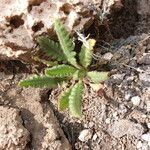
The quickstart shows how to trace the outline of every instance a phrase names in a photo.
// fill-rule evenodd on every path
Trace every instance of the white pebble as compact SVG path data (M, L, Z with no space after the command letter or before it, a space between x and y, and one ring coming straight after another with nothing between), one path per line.
M107 54L106 52L103 56L104 59L109 61L109 59L110 61L113 56L113 54L109 52Z
M150 142L150 133L146 133L148 134L144 134L140 137L145 141Z
M116 118L118 114L118 112L117 111L113 113L113 117Z
M148 142L148 146L150 147L150 142Z
M94 134L92 139L93 139L94 142L97 138L98 137L97 134Z
M79 135L78 139L83 142L88 141L90 139L91 139L93 132L91 129L85 129L81 131Z
M139 105L141 100L139 96L135 96L131 98L131 103L132 101L133 105L138 106Z
M137 146L136 144L137 149L141 148L142 146L142 142L140 141L138 141Z
M148 123L147 124L147 125L150 130L150 122Z
M131 94L129 93L127 94L125 94L125 100L129 100L131 96Z
M110 124L111 120L110 122L110 118L107 118L105 121L106 124Z
M148 117L144 114L140 117L144 118Z
M92 128L94 126L94 122L89 122L89 128Z

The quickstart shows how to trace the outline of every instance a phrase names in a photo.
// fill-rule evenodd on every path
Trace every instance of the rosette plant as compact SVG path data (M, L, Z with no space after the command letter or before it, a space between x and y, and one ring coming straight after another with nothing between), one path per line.
M58 64L52 67L48 68L45 69L44 75L37 75L21 81L20 80L19 85L22 87L44 87L53 88L57 86L62 84L64 82L70 83L70 81L74 81L72 85L60 94L60 99L59 97L58 104L59 110L63 111L64 110L68 108L71 115L75 117L81 117L82 113L82 98L84 90L84 84L85 78L87 78L93 83L99 83L108 79L108 72L89 71L90 63L91 65L92 59L93 49L96 41L93 39L86 39L82 40L83 44L82 43L81 49L78 55L76 53L74 49L75 49L75 45L73 41L65 27L59 19L57 19L54 23L54 28L58 37L59 42L55 42L44 36L38 37L37 41L40 46L40 47L47 55L56 59L58 61L65 62L67 63L62 64Z

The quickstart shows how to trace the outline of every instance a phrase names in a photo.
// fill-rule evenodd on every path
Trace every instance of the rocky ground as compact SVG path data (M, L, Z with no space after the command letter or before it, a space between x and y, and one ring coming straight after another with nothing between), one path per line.
M1 52L5 47L15 49L8 44L7 37L2 33L0 41L1 48L0 51L1 57L6 58L0 61L0 150L61 150L69 150L73 149L88 150L149 150L150 148L150 33L150 2L146 0L135 0L137 1L123 0L122 5L118 2L115 8L103 23L99 22L102 15L95 16L95 20L86 32L97 40L97 44L95 48L95 54L93 58L93 67L99 70L103 69L110 71L110 79L103 84L98 86L98 88L91 88L86 84L83 103L83 116L80 120L69 116L68 112L59 112L57 108L57 99L62 87L51 90L47 89L34 89L30 88L26 89L18 87L17 82L38 71L40 66L28 64L19 60L11 60L17 55L6 55L7 53ZM18 59L23 59L25 62L25 56L28 58L30 50L23 49L27 55L19 55ZM31 5L35 7L30 13L42 5L39 0L39 4ZM40 33L40 29L37 33L34 32L33 37ZM18 49L14 52L8 54L18 54ZM97 7L97 1L93 1L95 4ZM12 37L9 41L13 42ZM8 34L12 35L13 31ZM19 43L18 41L17 48Z

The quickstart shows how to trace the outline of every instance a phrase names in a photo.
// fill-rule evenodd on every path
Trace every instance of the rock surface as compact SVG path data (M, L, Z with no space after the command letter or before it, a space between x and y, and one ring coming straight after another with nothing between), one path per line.
M128 120L123 119L115 122L114 123L109 129L110 132L114 137L119 138L120 138L125 135L132 135L136 137L140 137L144 131L144 128L139 124L134 123Z
M30 139L29 137L29 133L27 129L22 125L23 123L18 109L6 107L0 106L0 149L3 150L21 150L25 149L26 146Z
M2 0L0 4L0 60L11 59L19 59L27 62L31 62L33 53L36 45L35 40L36 36L46 33L52 38L54 35L53 26L53 22L56 17L61 18L64 22L69 31L86 29L92 24L96 10L101 6L103 10L102 14L109 13L111 8L116 2L116 0L110 0L112 1L105 0L102 4L102 1L88 0L77 0L73 1L67 0L61 1L63 0L37 0L39 1L31 0L26 0L22 1L18 0ZM107 10L107 12L103 11Z

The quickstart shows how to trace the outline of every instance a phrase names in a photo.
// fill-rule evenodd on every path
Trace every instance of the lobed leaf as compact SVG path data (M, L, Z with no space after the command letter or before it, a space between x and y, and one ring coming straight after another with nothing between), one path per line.
M83 66L86 68L90 65L92 60L93 48L96 42L94 39L90 39L85 42L87 42L85 46L84 42L81 48L80 55L79 53L80 62L82 65Z
M99 83L104 81L108 79L109 77L108 76L109 72L104 72L90 71L92 72L88 72L87 75L91 80L91 81L95 83Z
M54 24L55 30L57 34L61 47L66 58L68 62L77 68L80 68L76 61L75 57L76 53L75 51L74 53L75 44L74 46L73 40L69 37L69 33L68 32L65 28L63 24L61 23L60 19L56 19Z
M67 65L63 65L65 64L61 65L58 65L51 68L48 68L45 70L45 74L50 77L54 78L57 77L62 77L60 78L65 77L69 77L73 76L73 75L77 70L77 69L71 66Z
M37 41L43 51L49 56L59 61L66 61L66 58L59 43L52 40L46 37L42 36L41 36L37 38Z
M32 77L29 77L31 78L20 81L18 85L22 87L27 87L25 88L29 87L33 87L36 88L41 87L39 88L44 87L53 88L58 86L58 84L62 83L64 79L56 79L45 76L36 76Z
M71 90L71 92L69 98L69 109L72 116L80 118L78 117L81 117L82 113L81 109L82 99L83 90L84 86L82 81L79 81L79 82L75 84Z
M70 87L69 89L68 89L62 93L58 102L58 107L60 111L64 111L67 107L68 109L69 103L69 98L71 91Z

